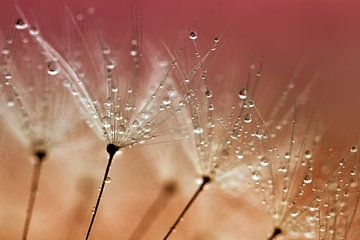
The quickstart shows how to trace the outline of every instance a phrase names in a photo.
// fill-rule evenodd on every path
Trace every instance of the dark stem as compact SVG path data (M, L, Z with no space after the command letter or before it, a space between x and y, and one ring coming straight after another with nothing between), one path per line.
M46 152L44 151L36 151L34 154L36 159L34 160L36 161L33 168L32 175L30 190L30 193L27 206L26 216L24 225L23 230L22 239L25 240L27 239L29 229L34 208L36 199L41 172L42 164L46 156Z
M163 239L164 240L168 239L168 238L173 232L176 228L179 223L183 218L186 213L194 202L198 196L202 191L203 190L205 185L209 183L211 179L209 176L203 176L202 178L202 182L201 184L190 200L185 207L169 230Z
M91 221L88 228L87 234L85 239L88 240L91 232L92 228L99 206L102 196L106 183L111 166L113 158L115 154L119 149L119 147L113 144L108 144L107 147L107 151L109 155L107 166L105 171L101 186L99 194L97 199L96 204L93 210L92 215Z
M278 227L275 227L273 233L267 240L272 240L276 238L277 236L282 234L282 230Z
M165 208L172 196L175 194L177 186L174 182L170 182L166 184L165 184L162 189L159 193L146 212L141 220L138 224L135 229L132 233L129 238L129 240L140 240L145 234L159 216L160 214Z

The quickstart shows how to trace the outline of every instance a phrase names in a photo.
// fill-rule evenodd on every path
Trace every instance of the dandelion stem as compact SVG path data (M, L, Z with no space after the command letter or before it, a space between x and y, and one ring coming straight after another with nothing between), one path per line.
M201 185L199 187L192 197L183 210L178 217L174 223L170 228L166 235L163 239L164 240L168 239L168 238L173 232L176 228L177 226L183 218L186 213L190 208L198 196L202 191L203 190L205 185L209 183L211 179L209 176L203 176Z
M38 188L40 177L43 160L44 160L46 156L46 152L42 151L38 151L34 153L36 160L32 172L32 176L30 190L30 196L29 196L27 208L25 221L23 229L23 232L22 239L25 240L27 239L29 229L33 212L34 207L38 190Z
M277 236L282 234L282 230L278 227L275 227L273 232L272 235L266 240L272 240L276 238Z
M175 193L177 188L175 183L173 182L169 182L163 186L161 191L159 193L146 212L141 220L138 224L135 229L132 233L129 238L129 240L137 240L141 239L154 222L159 216L160 214L165 208L171 198Z
M107 151L109 155L108 160L107 166L105 171L101 186L99 194L97 199L96 204L94 208L92 213L92 217L88 228L87 234L85 239L88 240L91 232L92 228L99 206L102 196L105 186L108 176L111 166L113 158L115 154L119 149L119 147L113 144L108 144L107 147Z

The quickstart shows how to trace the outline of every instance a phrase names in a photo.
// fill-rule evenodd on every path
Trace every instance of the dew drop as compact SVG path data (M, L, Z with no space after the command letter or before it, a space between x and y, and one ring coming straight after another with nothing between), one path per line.
M163 99L162 103L165 105L170 105L171 103L171 99L167 97Z
M304 154L305 154L305 158L307 159L311 159L312 158L312 154L310 150L306 150Z
M11 53L10 52L9 48L5 47L1 50L1 54L3 55L7 55Z
M107 184L111 183L112 179L109 177L107 177L105 181L106 185Z
M241 100L245 100L247 97L247 90L244 88L239 91L239 95L238 95Z
M312 181L312 176L310 174L306 174L304 177L303 182L306 184L310 184Z
M124 125L120 125L118 128L118 132L121 136L122 135L125 133L126 129Z
M30 35L35 36L39 35L39 31L37 27L33 26L32 26L29 31Z
M205 93L205 95L207 98L211 98L212 96L212 91L211 90L207 90Z
M356 153L358 150L357 145L356 147L355 145L351 147L350 152L352 153Z
M103 123L103 127L108 129L109 128L111 127L111 121L112 121L111 117L107 116L104 116L102 119Z
M261 166L266 167L269 165L269 162L267 158L265 157L263 157L260 161Z
M194 128L194 133L197 134L202 134L203 132L203 128L202 128L199 126Z
M24 20L20 18L16 20L15 27L16 29L21 30L25 29L27 26L27 25L24 21Z
M247 113L244 118L244 122L247 123L251 123L252 121L252 115L249 113Z
M47 67L48 67L48 71L47 71L49 75L54 76L58 74L60 70L59 69L56 62L52 61L49 61Z
M11 80L12 78L12 77L11 73L6 73L5 76L6 81L7 80ZM8 85L7 83L6 85Z
M254 171L252 174L251 178L255 181L259 181L261 178L261 177L258 171Z
M140 124L138 120L135 119L132 124L132 126L136 128L137 126L138 128Z
M189 34L189 38L192 40L196 40L198 37L197 33L195 31L191 31Z

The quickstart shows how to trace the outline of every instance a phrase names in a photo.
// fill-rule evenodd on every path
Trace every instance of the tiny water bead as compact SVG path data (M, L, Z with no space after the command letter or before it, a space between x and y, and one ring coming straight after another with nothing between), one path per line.
M203 128L201 127L195 127L194 129L194 133L199 135L203 133Z
M306 174L304 177L303 183L304 182L306 184L310 184L312 181L312 176L310 174Z
M213 95L211 90L207 90L205 93L205 95L207 98L211 98L212 96Z
M57 75L60 71L60 70L57 65L58 64L54 61L50 61L49 63L48 61L47 69L48 67L48 71L47 71L49 75L53 76Z
M25 29L27 28L27 24L25 23L23 19L19 18L16 20L15 27L16 29L21 30Z
M192 40L196 40L198 37L197 33L195 31L191 31L189 34L189 38Z
M252 115L249 113L247 113L244 118L244 122L247 123L251 123L252 121Z
M109 184L110 182L111 184L112 179L109 177L107 177L105 181L105 183Z
M33 26L32 26L29 31L30 35L34 36L39 35L39 31L37 27Z

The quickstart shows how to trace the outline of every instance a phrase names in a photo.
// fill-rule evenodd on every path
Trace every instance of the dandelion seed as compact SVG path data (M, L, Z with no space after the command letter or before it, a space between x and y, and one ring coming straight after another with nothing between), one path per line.
M42 50L36 43L29 41L30 37L25 30L29 28L27 23L23 18L19 18L16 22L15 26L16 30L9 38L5 47L10 51L0 59L0 72L2 73L3 79L0 84L3 91L2 101L6 103L8 109L3 113L2 118L12 131L22 142L25 148L30 148L35 159L32 175L30 190L24 226L22 239L27 239L36 199L43 162L48 158L48 154L52 148L57 146L77 122L75 112L67 92L62 90L61 83L53 79L56 74L47 74L52 68L52 64L48 64L48 58L43 54ZM34 35L34 28L29 34ZM21 34L17 32L21 30Z
M207 81L207 62L210 62L218 41L205 53L201 54L195 41L193 42L197 59L194 67L187 71L184 70L183 64L180 60L179 54L172 54L169 50L169 53L172 57L179 75L179 79L188 79L188 81L182 81L184 91L187 97L186 100L192 122L194 143L196 147L196 154L192 160L200 176L197 189L169 230L163 239L168 239L174 231L205 187L210 184L218 184L226 189L231 185L230 182L240 183L246 171L246 163L257 160L256 156L263 150L263 142L258 138L250 135L258 130L258 124L264 125L253 101L249 104L250 102L243 99L239 103L239 108L233 108L233 111L227 120L222 119L216 122L213 113L216 109L213 102L214 92L210 90ZM253 181L259 181L262 177L254 170ZM260 145L262 149L257 149Z
M80 47L76 46L62 56L43 39L41 35L37 35L34 39L42 48L46 55L51 61L48 65L49 74L63 76L70 91L85 117L89 126L107 145L108 161L98 196L85 239L89 238L100 203L113 159L117 150L125 148L161 139L166 134L171 134L171 130L163 128L166 122L175 118L182 108L179 104L182 98L171 78L171 66L166 69L157 67L154 71L157 85L149 97L140 98L140 82L142 78L141 70L145 55L142 51L140 35L138 31L138 19L134 17L134 33L130 42L130 53L127 62L123 57L122 68L116 61L116 57L100 32L99 21L92 13L91 16L82 15L80 20L82 25L81 29L70 12L69 17L75 29L75 39L80 39ZM92 18L88 25L87 18ZM98 53L94 50L99 49Z

